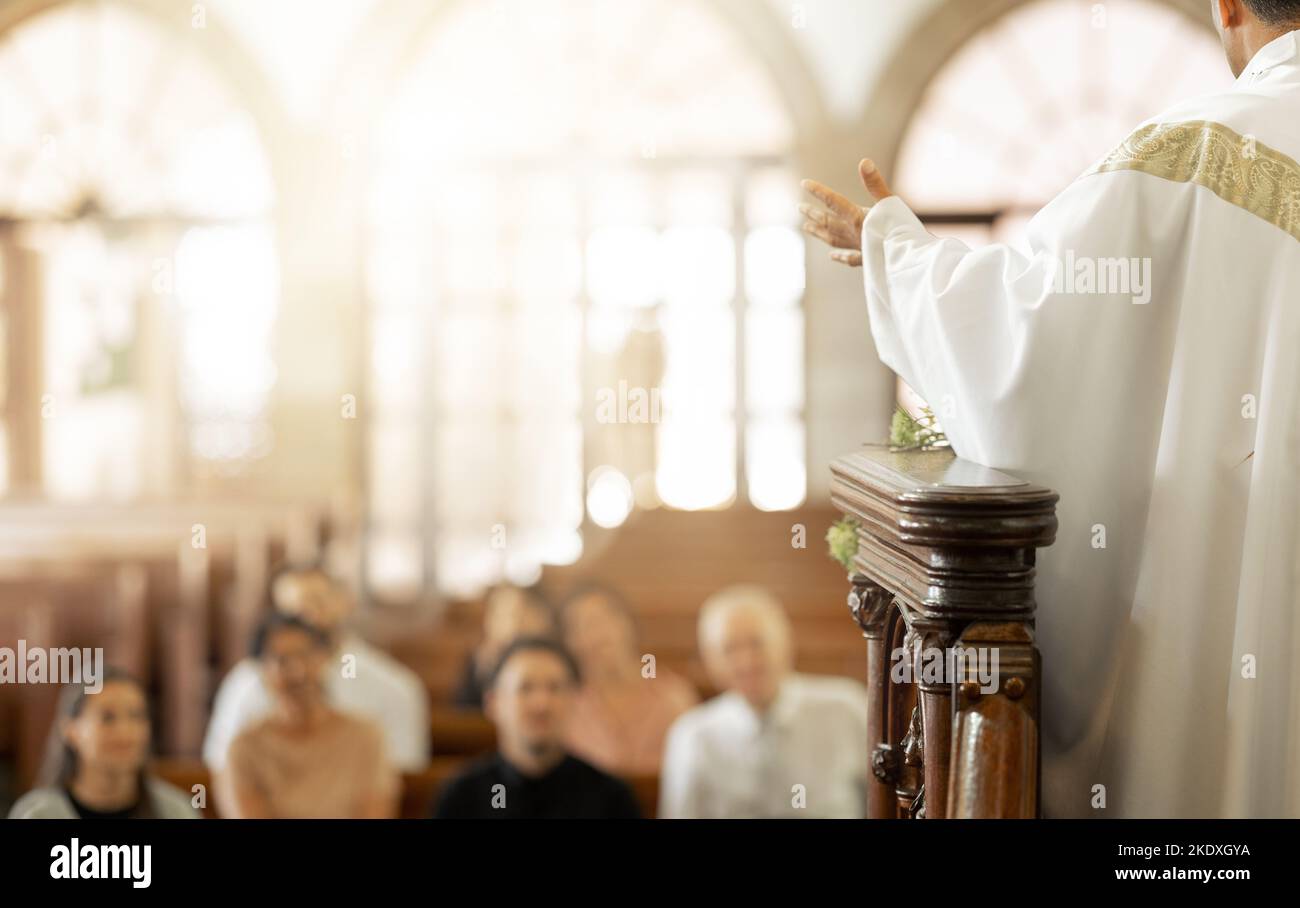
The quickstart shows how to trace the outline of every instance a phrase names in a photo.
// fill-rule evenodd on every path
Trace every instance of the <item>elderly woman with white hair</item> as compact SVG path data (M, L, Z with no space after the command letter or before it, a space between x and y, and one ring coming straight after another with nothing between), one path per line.
M699 617L699 643L704 665L720 695L682 715L668 733L661 782L659 816L669 818L828 817L857 818L865 817L865 795L869 769L867 750L867 698L864 686L850 679L795 674L790 624L780 602L761 586L743 585L726 588L706 600Z

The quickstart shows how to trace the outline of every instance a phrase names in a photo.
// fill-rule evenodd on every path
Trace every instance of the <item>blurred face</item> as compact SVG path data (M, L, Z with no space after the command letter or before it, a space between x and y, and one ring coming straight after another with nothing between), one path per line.
M774 700L782 680L789 669L789 641L784 627L770 615L757 608L736 607L729 610L714 623L705 642L705 664L714 684L719 689L736 691L757 709L764 709Z
M516 639L527 636L550 636L553 632L552 622L548 612L527 594L520 590L510 588L496 591L489 601L485 621L485 639L490 649L500 649Z
M351 609L351 598L343 587L324 574L312 571L285 575L278 579L272 591L275 609L284 614L294 615L333 636L337 633Z
M514 654L503 668L485 702L486 712L496 725L505 751L509 753L522 751L534 755L543 755L563 746L564 733L573 705L575 685L564 662L552 653L541 651L526 651Z
M66 721L63 730L63 738L77 754L79 767L119 773L137 773L146 761L149 749L150 731L147 702L143 693L134 683L116 681L107 683L99 693L85 696L79 715Z
M565 624L566 644L578 661L585 675L599 676L614 673L625 661L639 665L633 628L625 615L603 595L593 593L571 602L567 607Z
M315 703L322 695L322 677L328 652L307 633L297 628L279 628L270 634L261 660L264 677L272 696L279 702L299 707Z

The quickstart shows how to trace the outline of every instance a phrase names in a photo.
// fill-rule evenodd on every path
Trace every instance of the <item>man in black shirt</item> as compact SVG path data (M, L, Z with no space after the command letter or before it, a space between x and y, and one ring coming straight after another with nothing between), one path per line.
M627 784L566 753L563 736L579 679L577 666L569 653L552 639L522 638L509 645L502 654L489 680L484 709L497 727L500 752L478 761L447 784L434 808L434 818L571 818L616 819L641 817L638 804Z

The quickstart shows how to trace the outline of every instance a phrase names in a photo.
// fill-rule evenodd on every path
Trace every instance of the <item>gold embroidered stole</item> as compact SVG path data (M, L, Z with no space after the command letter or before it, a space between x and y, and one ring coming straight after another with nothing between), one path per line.
M1137 171L1175 182L1192 182L1207 188L1225 201L1244 209L1300 240L1300 164L1291 158L1259 142L1252 136L1243 136L1221 124L1209 121L1152 124L1138 129L1087 174L1125 170Z

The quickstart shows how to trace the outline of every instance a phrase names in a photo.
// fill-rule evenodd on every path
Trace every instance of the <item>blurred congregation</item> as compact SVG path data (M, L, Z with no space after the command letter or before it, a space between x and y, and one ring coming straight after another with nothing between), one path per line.
M600 583L582 583L557 607L540 589L498 585L481 602L481 627L453 657L445 628L391 647L409 666L352 630L355 600L349 588L316 562L273 570L249 647L211 691L197 685L191 706L207 723L170 723L172 672L145 659L125 668L115 664L64 684L7 688L12 747L18 752L16 782L30 788L11 809L10 818L376 818L437 816L443 818L862 817L867 767L865 691L856 680L796 673L792 621L779 600L758 584L734 584L707 598L698 614L698 655L675 668L642 651L641 617L619 592ZM116 657L131 651L123 641L148 633L147 610L113 615L120 623L111 635L95 640L78 625L58 624L76 615L77 600L47 599L28 647L99 645ZM184 728L202 729L201 759L187 754L199 742L178 740ZM176 665L181 674L203 674L201 661ZM73 589L51 578L39 595ZM148 641L137 641L133 653L148 654Z
M861 816L866 762L863 644L845 609L846 581L821 540L834 518L819 463L888 422L893 378L841 344L830 317L805 315L806 251L797 228L799 111L785 85L817 96L799 55L762 49L761 31L790 40L783 12L683 0L304 3L300 0L1 0L0 34L0 681L0 816L416 817L439 816ZM877 387L865 419L858 387L842 382L806 394L805 335ZM102 653L104 676L94 684L24 683L36 653L53 668L68 653ZM831 293L819 305L854 308Z

